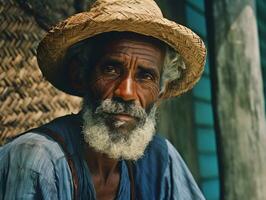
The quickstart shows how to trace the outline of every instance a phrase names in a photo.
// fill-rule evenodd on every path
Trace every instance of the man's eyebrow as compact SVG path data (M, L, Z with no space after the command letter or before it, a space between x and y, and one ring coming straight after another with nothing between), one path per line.
M103 57L101 62L99 63L102 64L111 64L121 66L128 64L125 61L120 59L114 54L114 55L105 56ZM142 69L146 71L148 71L157 76L161 75L160 74L160 71L158 66L154 65L152 65L146 66L142 64L138 64L138 68Z
M102 58L101 64L106 64L106 63L110 64L119 65L123 65L126 63L124 61L114 57L110 57L106 56Z

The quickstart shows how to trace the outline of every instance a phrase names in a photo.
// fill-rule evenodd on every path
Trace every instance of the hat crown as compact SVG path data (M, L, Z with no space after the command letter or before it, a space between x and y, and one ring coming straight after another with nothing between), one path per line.
M162 13L160 9L154 0L96 0L96 1L91 7L90 12L94 12L95 13L99 12L114 13L133 13L137 15L139 14L148 15L159 17L163 17Z

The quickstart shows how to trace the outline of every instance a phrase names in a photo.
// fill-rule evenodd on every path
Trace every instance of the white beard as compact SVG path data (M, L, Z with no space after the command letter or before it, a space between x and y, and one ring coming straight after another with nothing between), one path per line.
M155 132L155 126L156 122L155 118L157 106L153 106L148 116L147 114L145 119L142 123L138 123L136 127L128 133L126 137L122 136L124 135L118 131L110 131L110 130L105 123L104 118L97 116L97 107L95 113L93 113L90 105L85 101L83 108L83 131L85 142L91 147L98 152L103 153L107 155L111 158L118 159L132 160L136 160L143 156L145 150L147 146L152 139ZM99 107L108 105L112 100L108 99L103 101ZM115 125L118 130L120 126L123 125L123 122L119 123L119 122ZM139 110L143 108L138 107ZM114 110L114 107L110 108ZM121 107L118 108L121 109Z

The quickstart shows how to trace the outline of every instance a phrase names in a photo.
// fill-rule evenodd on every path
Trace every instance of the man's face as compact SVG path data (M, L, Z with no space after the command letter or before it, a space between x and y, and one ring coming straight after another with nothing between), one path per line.
M140 37L117 39L105 44L103 48L98 49L97 55L99 55L95 62L94 68L89 73L87 85L87 94L84 100L83 111L83 131L85 141L93 148L97 151L108 155L109 157L117 159L127 159L136 160L142 156L146 147L151 140L155 130L155 117L156 107L154 104L158 99L160 85L160 76L164 58L164 52L159 44L154 44Z
M88 87L90 99L94 104L96 108L100 102L106 99L113 99L121 102L132 103L139 105L147 112L149 112L151 108L158 98L160 86L159 87L160 81L161 68L163 64L164 54L162 47L152 43L136 37L134 38L130 37L130 39L124 38L115 40L106 44L103 48L100 49L98 54L100 55L96 62L95 66L90 73ZM121 122L124 124L120 128L130 129L135 127L139 119L126 113L121 113L117 114L110 114L106 122L111 129L118 128L113 125L117 122Z

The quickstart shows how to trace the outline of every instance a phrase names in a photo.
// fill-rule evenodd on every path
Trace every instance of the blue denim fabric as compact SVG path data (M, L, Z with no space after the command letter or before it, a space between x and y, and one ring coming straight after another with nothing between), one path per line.
M0 200L26 199L61 200L69 200L73 198L73 186L71 173L63 151L59 145L49 137L39 133L35 130L17 138L0 148ZM143 157L134 163L133 171L135 179L135 185L136 199L143 200L163 199L192 200L202 200L204 198L190 173L182 159L170 142L156 134L148 146ZM68 149L73 159L78 172L79 182L79 189L80 199L89 200L87 199L95 200L96 196L90 173L86 163L82 157L82 148L81 121L79 115L71 115L59 118L45 125L59 134L64 138ZM119 200L130 200L130 181L127 168L125 161L120 161L120 172L121 172L119 188L116 199Z

